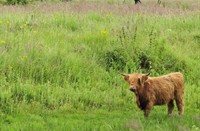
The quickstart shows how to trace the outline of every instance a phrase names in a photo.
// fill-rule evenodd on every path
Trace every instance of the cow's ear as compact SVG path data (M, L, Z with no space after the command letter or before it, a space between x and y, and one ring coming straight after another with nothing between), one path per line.
M124 80L127 81L129 80L129 75L127 74L122 74L120 75L124 76Z
M138 85L139 83L142 87L143 86L145 81L149 78L148 77L147 75L142 75L141 78L138 78Z
M125 75L124 78L125 81L128 81L129 79L129 75Z
M142 80L143 84L148 78L148 75L142 75Z

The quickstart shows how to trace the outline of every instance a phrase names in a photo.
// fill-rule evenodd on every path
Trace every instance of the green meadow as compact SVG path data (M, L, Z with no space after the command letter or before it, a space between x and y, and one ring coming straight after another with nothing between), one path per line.
M67 2L51 1L45 2L33 1L25 5L8 5L5 1L1 1L0 8L0 130L5 131L9 130L13 131L20 130L53 130L57 131L62 130L87 130L92 131L127 130L144 130L185 131L189 130L196 131L200 131L200 12L199 8L200 4L198 0L181 1L177 0L162 1L159 5L156 0L143 0L142 4L134 5L134 1L128 0L111 0L105 1L95 0L73 1ZM183 116L179 116L177 110L176 105L172 116L167 116L167 106L155 106L151 112L148 118L144 118L143 113L136 106L134 94L129 91L129 86L124 80L120 73L146 73L151 72L150 76L158 76L177 71L183 73L185 81L185 93L184 97L185 107L185 111Z

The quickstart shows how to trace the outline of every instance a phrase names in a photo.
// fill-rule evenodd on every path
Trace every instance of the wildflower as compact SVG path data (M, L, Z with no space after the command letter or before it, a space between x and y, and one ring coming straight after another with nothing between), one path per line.
M102 30L101 33L102 36L107 36L108 32L106 30Z
M7 42L5 40L1 40L0 43L1 44L5 44Z

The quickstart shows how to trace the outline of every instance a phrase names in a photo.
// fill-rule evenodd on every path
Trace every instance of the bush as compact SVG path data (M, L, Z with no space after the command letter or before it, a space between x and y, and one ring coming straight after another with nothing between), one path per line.
M120 71L124 70L125 66L127 62L127 56L124 49L120 48L116 49L106 52L104 56L103 55L103 60L105 64L106 69L107 71L111 69L117 70Z
M12 4L13 5L20 4L24 5L29 3L31 1L27 0L6 0L6 4Z

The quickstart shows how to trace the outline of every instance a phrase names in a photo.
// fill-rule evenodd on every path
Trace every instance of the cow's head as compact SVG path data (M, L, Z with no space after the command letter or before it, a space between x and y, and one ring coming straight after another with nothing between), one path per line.
M148 79L148 75L150 74L121 74L124 76L124 80L128 82L130 86L130 88L129 86L130 91L134 92L138 90L143 87L144 87L144 82Z

